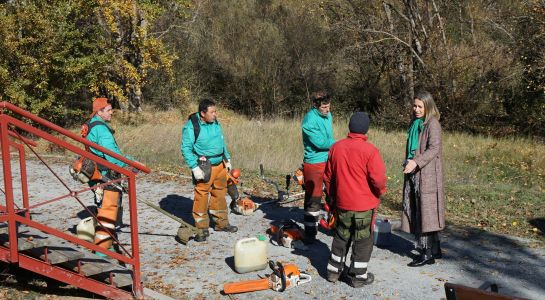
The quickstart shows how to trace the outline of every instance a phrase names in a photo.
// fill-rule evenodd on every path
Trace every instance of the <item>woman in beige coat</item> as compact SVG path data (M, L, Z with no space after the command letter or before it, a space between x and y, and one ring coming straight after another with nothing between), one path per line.
M408 264L411 268L429 264L434 264L435 260L442 257L438 232L444 229L445 225L444 213L445 209L443 181L442 156L441 127L439 122L440 114L430 93L422 90L416 94L413 106L413 118L408 133L404 175L402 230L414 234L417 241L417 249L421 254Z

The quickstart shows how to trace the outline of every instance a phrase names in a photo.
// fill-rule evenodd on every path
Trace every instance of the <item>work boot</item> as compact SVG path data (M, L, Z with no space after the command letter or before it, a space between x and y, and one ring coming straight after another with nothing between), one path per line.
M374 282L374 274L369 272L367 272L367 277L366 279L358 278L355 277L347 274L341 277L341 279L349 285L354 288L361 288Z
M239 227L228 224L226 226L220 227L215 226L215 231L221 231L233 233L238 231L238 228Z
M340 276L340 274L339 273L329 272L328 270L327 276L327 280L330 282L335 283L339 280Z
M442 257L442 253L440 245L440 241L438 240L437 240L433 242L432 247L431 249L432 253L434 259L441 259Z
M425 251L418 257L410 263L407 265L410 267L418 267L423 266L429 264L434 264L435 260L433 255L431 249L425 249Z
M207 229L202 229L195 235L194 240L197 242L202 242L206 241L206 240L209 235L209 230Z

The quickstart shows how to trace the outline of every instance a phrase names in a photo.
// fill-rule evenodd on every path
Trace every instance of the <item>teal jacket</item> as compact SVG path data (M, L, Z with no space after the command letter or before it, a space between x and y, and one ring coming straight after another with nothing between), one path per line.
M98 124L93 127L88 134L86 138L90 141L95 143L111 151L132 160L134 160L130 157L122 154L116 142L112 132L110 126L97 115L95 115L89 122L89 124L93 122L98 121L102 122L105 125ZM91 152L100 157L105 159L110 162L121 167L126 167L127 164L117 159L105 154L100 151L90 147ZM106 171L102 171L103 175L107 172Z
M302 131L304 150L304 162L312 164L326 162L328 157L328 151L335 141L333 136L332 116L330 112L326 117L320 114L317 108L312 108L305 116L302 123Z
M182 141L180 149L183 157L188 166L192 169L198 166L197 160L200 156L206 156L213 165L219 164L224 158L228 160L230 159L230 155L226 147L221 125L217 121L213 123L207 123L202 121L200 117L198 119L200 127L200 131L196 142L195 137L193 124L191 120L188 120L182 128Z

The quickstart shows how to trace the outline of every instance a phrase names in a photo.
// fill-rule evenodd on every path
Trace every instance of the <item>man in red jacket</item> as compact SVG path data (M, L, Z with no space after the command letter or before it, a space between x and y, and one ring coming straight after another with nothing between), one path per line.
M330 259L327 268L329 281L336 282L342 273L343 280L353 287L362 287L374 281L374 275L366 271L373 247L372 226L376 209L380 203L379 196L386 192L386 168L378 150L375 146L368 142L366 134L369 127L369 118L367 114L362 112L357 112L352 115L349 124L349 133L347 137L334 144L330 150L324 176L327 192L331 199L330 207L337 212L334 227L334 239L332 243ZM344 270L346 257L350 244L352 244L351 264L348 270Z

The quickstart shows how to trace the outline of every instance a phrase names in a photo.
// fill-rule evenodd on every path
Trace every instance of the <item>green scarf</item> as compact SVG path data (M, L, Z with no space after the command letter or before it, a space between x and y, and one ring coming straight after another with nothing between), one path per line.
M408 130L407 145L406 152L406 159L412 159L415 155L416 150L418 147L419 139L419 135L423 128L423 118L417 118L412 121L412 122L409 129Z

